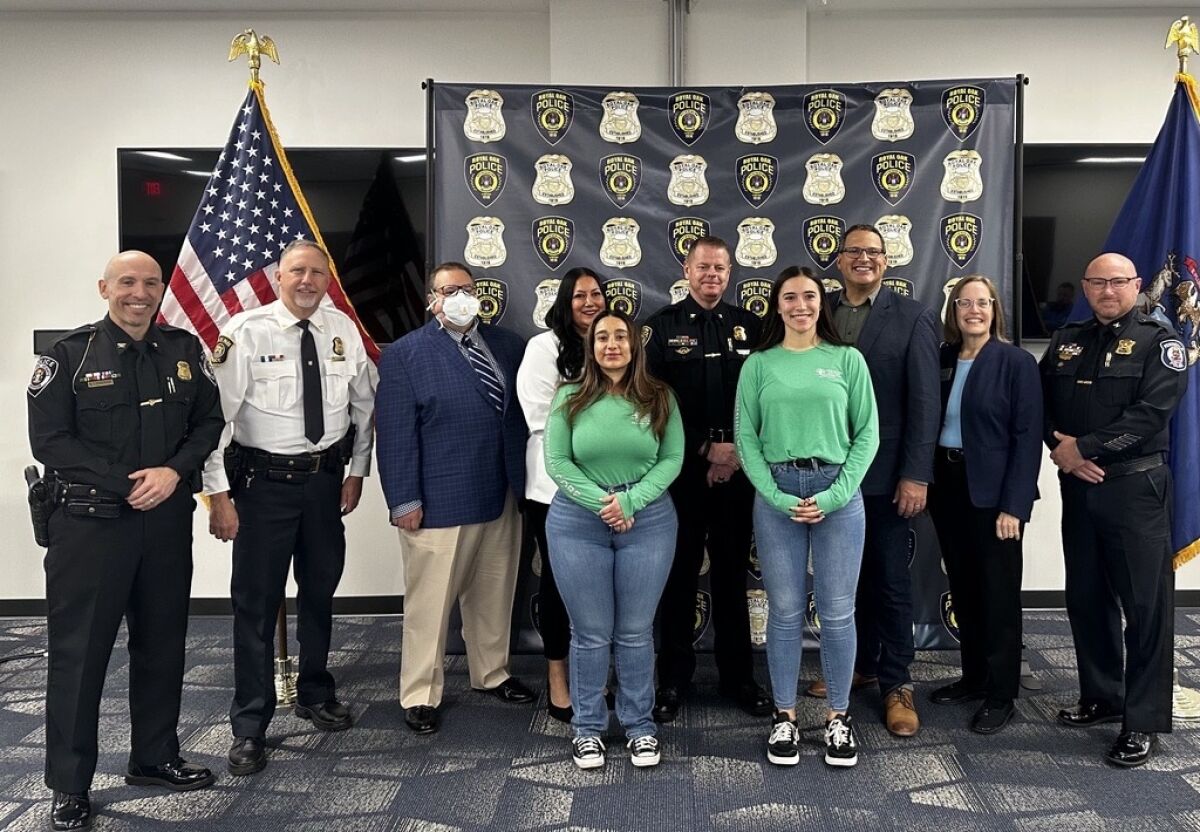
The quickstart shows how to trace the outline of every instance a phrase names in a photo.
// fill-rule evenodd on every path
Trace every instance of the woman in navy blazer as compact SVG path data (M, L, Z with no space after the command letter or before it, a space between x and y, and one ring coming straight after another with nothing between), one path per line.
M951 292L944 326L945 340L941 352L941 385L942 419L929 504L938 535L960 635L962 678L931 693L931 700L939 705L984 700L969 724L972 730L986 735L1000 730L1012 718L1019 686L1021 635L1022 532L1036 498L1041 453L1042 395L1035 358L1006 340L1003 310L992 282L979 274L963 277Z

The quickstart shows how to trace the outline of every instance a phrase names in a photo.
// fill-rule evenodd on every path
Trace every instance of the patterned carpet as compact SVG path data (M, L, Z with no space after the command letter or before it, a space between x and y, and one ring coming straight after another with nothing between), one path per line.
M115 651L102 710L100 762L93 790L98 830L347 830L413 832L508 830L712 830L719 832L794 830L1114 830L1200 830L1200 731L1178 723L1147 768L1117 771L1101 761L1117 725L1075 731L1055 725L1054 712L1075 699L1074 657L1063 613L1036 611L1025 614L1029 662L1043 690L1023 692L1015 722L996 737L977 736L965 728L973 706L919 706L925 726L915 739L895 740L880 723L878 696L856 693L851 708L859 729L860 763L853 769L832 770L821 763L821 702L802 702L803 757L799 766L784 770L765 763L766 721L748 718L716 698L714 666L704 660L693 697L675 724L663 727L664 761L657 769L635 770L615 734L606 769L578 772L568 760L568 729L531 707L509 706L469 690L463 656L449 659L442 731L418 738L405 729L395 693L400 621L396 618L338 618L331 663L358 724L349 732L322 734L287 712L272 725L270 766L260 775L237 779L226 774L223 760L230 738L226 717L232 674L231 623L225 618L193 618L180 733L185 756L220 772L214 788L181 795L126 786L122 780L127 751L127 657L122 646ZM48 795L42 783L44 659L0 664L0 828L11 831L45 829ZM1177 616L1177 663L1183 683L1200 688L1200 613L1182 609ZM38 620L3 619L0 623L0 658L44 646L44 623ZM931 687L955 675L955 652L921 652L913 668L920 704ZM541 688L539 657L515 657L514 672ZM805 677L816 676L816 656L805 660Z

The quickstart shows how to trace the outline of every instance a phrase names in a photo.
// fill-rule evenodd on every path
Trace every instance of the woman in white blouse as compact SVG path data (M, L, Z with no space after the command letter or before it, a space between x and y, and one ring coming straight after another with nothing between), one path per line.
M566 664L570 639L570 623L551 571L545 528L546 515L557 488L546 472L543 454L543 434L552 399L561 381L578 379L582 369L584 357L584 337L593 319L606 305L598 276L587 268L573 268L561 280L555 302L546 316L547 331L530 339L517 376L517 393L530 431L526 453L526 522L531 527L541 554L541 571L539 593L540 628L547 662L548 712L553 718L569 723L573 717Z

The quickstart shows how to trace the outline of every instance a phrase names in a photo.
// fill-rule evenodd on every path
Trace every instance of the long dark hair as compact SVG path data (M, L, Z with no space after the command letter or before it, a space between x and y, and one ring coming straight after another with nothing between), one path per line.
M648 420L656 437L662 439L669 419L672 395L668 386L648 373L639 329L625 312L606 309L597 314L590 326L586 337L582 375L578 390L566 398L565 409L568 423L572 425L578 414L609 392L618 392L633 405L637 416ZM617 317L627 327L631 358L620 385L622 389L614 391L615 384L603 371L595 357L595 335L598 323L608 317Z
M765 351L783 342L785 333L785 326L779 313L779 298L784 282L796 277L804 277L812 281L817 288L820 306L816 324L816 334L824 342L842 346L846 345L837 332L832 320L832 315L828 307L826 293L820 279L807 267L789 266L782 271L776 279L770 295L761 338L755 351Z
M556 363L558 373L561 378L569 380L578 379L583 367L584 359L584 345L583 338L575 328L572 309L572 299L578 280L583 277L592 277L602 288L602 280L594 271L584 267L576 267L568 271L561 280L555 300L545 318L546 325L557 335L559 343L559 352Z

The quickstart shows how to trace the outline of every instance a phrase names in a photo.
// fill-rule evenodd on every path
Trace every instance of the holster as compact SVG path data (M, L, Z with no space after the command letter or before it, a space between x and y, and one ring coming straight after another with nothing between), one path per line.
M35 464L24 468L24 477L27 484L28 498L35 541L40 547L49 547L49 533L48 526L50 517L56 506L56 484L52 474L44 478Z

